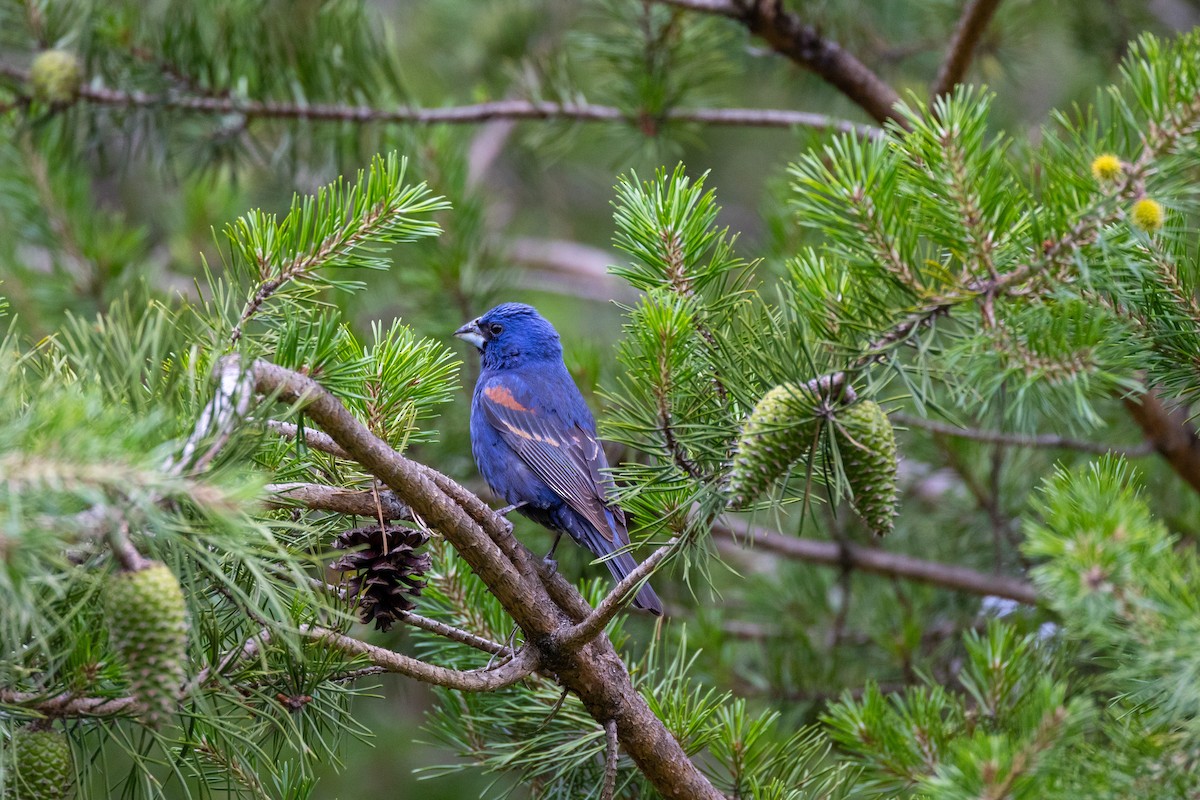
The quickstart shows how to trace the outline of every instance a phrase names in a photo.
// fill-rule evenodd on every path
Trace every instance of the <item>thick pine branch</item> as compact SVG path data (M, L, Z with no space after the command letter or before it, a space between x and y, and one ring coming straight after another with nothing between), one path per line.
M1002 0L968 0L959 20L943 61L931 90L931 96L936 97L947 94L962 80L974 56L979 40Z
M513 538L507 524L476 497L452 481L401 456L359 422L340 401L308 377L260 360L249 366L259 392L288 403L296 403L346 452L411 506L426 523L438 529L487 586L526 635L532 659L554 672L564 687L577 694L586 709L600 724L612 719L627 752L659 793L669 798L718 800L721 796L698 769L634 687L626 667L606 637L599 635L575 651L555 646L558 631L585 618L591 610L576 589L551 572ZM351 640L347 647L360 647Z
M816 74L839 90L881 124L890 120L903 126L907 123L894 109L900 98L892 87L858 59L835 42L820 35L815 28L804 23L799 16L785 9L781 0L658 0L667 4L699 12L727 17L741 23L753 34L759 36L775 51Z

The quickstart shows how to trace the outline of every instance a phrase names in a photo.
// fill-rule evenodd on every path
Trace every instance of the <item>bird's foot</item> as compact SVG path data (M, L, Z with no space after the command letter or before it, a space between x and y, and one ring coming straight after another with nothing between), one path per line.
M543 559L543 564L548 568L550 576L556 574L558 566L558 564L556 560L548 556Z
M519 503L509 505L497 510L496 513L501 519L507 530L508 535L513 533L513 522L507 518L509 514L527 504L523 501Z
M514 511L528 504L526 500L521 502L509 505L497 510L496 513L502 517L506 517Z

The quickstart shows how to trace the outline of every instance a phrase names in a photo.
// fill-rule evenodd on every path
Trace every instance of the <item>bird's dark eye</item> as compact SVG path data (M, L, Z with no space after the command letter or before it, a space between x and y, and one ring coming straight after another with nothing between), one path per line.
M489 328L490 333L494 336L500 335L503 331L503 326L497 323L492 323Z

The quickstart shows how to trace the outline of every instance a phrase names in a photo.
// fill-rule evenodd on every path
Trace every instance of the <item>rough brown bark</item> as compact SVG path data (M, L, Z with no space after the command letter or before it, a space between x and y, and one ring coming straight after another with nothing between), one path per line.
M700 12L728 17L739 22L755 35L760 37L774 50L799 65L813 72L836 88L880 123L890 120L906 125L893 106L901 99L892 87L858 59L835 42L820 35L814 27L806 24L794 13L785 9L781 0L660 0L668 4Z
M680 800L718 800L722 796L692 762L633 685L627 669L607 637L601 634L576 650L559 644L573 625L585 619L592 610L579 593L561 577L551 573L511 535L508 524L477 497L448 478L403 457L363 426L336 398L311 379L261 360L250 368L258 391L299 406L334 442L389 488L427 523L437 528L484 582L525 634L527 643L536 650L539 672L556 675L563 686L576 694L597 723L614 722L622 745L659 794Z

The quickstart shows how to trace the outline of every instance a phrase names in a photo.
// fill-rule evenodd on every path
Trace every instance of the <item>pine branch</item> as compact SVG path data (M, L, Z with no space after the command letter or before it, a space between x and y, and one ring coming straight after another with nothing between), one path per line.
M271 638L271 633L269 629L264 628L245 640L242 646L225 654L215 666L207 667L199 672L183 692L184 698L196 689L203 686L213 676L222 674L234 664L252 657L261 651Z
M311 428L305 428L303 438L305 445L309 447L335 456L342 459L351 460L350 455L336 444L328 435ZM267 429L284 438L293 439L300 438L300 428L297 424L274 420L267 420Z
M914 557L856 545L789 536L757 527L748 527L743 531L736 531L727 525L718 523L711 528L714 538L742 546L757 547L795 560L906 579L978 595L1003 597L1034 606L1038 601L1034 586L1023 580L1007 576L985 574L969 568L920 559Z
M881 124L890 120L906 126L905 122L893 107L901 100L893 88L853 55L834 42L821 36L812 26L807 25L795 14L784 8L781 0L657 0L662 3L703 13L722 16L738 21L752 33L764 39L772 49L821 77L866 111L871 117Z
M566 649L574 650L597 636L614 617L633 597L633 590L651 575L662 562L672 555L680 539L674 537L656 550L620 581L586 618L563 633L559 639L559 645Z
M1195 490L1200 492L1200 437L1193 426L1189 413L1183 408L1169 408L1163 404L1156 390L1152 389L1144 394L1125 398L1123 402L1130 415L1142 429L1152 446L1167 462L1176 473Z
M395 452L358 421L340 401L310 378L259 360L250 367L258 392L301 407L332 439L368 471L403 498L423 520L440 531L497 598L533 645L526 653L532 664L549 663L563 686L576 694L594 720L614 720L622 743L645 777L667 798L719 800L720 796L633 686L627 669L606 637L598 636L574 652L554 647L554 633L563 626L585 618L591 610L576 590L542 564L512 536L506 521L461 486ZM370 646L351 640L342 642L350 651L376 655L389 664L394 653L369 651ZM477 686L482 679L479 675L452 676L464 685ZM422 670L440 669L418 662Z
M144 710L132 696L110 698L81 696L68 692L49 697L37 693L21 692L0 688L0 704L18 707L23 710L36 712L49 717L102 717L139 716Z
M401 185L406 162L392 155L386 158L376 156L369 171L360 171L357 184L344 192L340 180L318 192L312 204L295 202L281 223L252 216L245 218L228 234L235 248L258 267L258 284L230 334L230 346L237 344L246 325L275 294L292 282L312 280L321 269L350 259L369 245L385 243L391 238L401 241L436 234L441 230L432 222L406 234L405 228L414 212L435 212L449 207L441 198L424 202L425 186L410 191ZM362 265L367 266L378 259L365 259Z
M257 800L273 800L264 788L257 772L248 768L241 760L228 750L213 746L208 737L202 735L192 746L197 754L226 773L232 780L231 782L251 793L251 796ZM238 794L243 794L239 789Z
M526 120L610 123L623 123L642 129L643 117L615 107L585 103L560 103L514 99L438 108L406 107L391 109L333 104L299 104L275 101L256 101L223 96L172 93L163 95L85 85L79 91L79 101L95 105L116 108L166 110L210 116L240 115L249 120L300 120L318 122L380 123L426 125L441 124L480 124L498 120ZM822 114L784 109L728 108L673 108L664 113L663 121L735 127L802 128L852 134L867 138L878 138L883 134L879 128ZM0 74L25 86L28 82L28 71L9 65L0 65Z
M851 364L850 369L859 369L877 360L894 347L907 341L918 332L934 324L938 318L949 315L956 307L970 303L977 303L986 310L999 297L1018 297L1028 295L1052 281L1069 283L1075 257L1079 250L1095 242L1101 230L1121 219L1125 204L1136 199L1143 193L1146 175L1151 171L1156 158L1172 149L1179 140L1193 133L1200 118L1200 97L1195 97L1173 116L1171 125L1158 126L1143 141L1142 150L1112 194L1103 198L1093 207L1085 211L1071 228L1055 239L1047 241L1034 257L999 275L975 278L935 296L926 298L889 329L883 331L867 344Z
M1146 249L1146 254L1155 268L1161 284L1179 310L1183 314L1195 325L1200 327L1200 305L1194 292L1185 287L1180 277L1178 266L1175 261L1164 249L1161 242L1157 240L1151 240Z
M493 655L503 655L511 652L509 647L473 633L447 624L440 621L422 616L409 611L400 611L397 615L399 620L406 624L449 639Z
M947 436L1013 447L1032 448L1066 449L1095 454L1119 453L1129 458L1144 457L1152 452L1153 446L1149 443L1128 447L1081 440L1055 435L1025 435L973 428L963 428L898 412L890 415L893 422Z
M1048 712L1040 722L1032 740L1014 754L1008 770L1001 781L993 783L989 780L980 796L981 800L1003 800L1013 795L1013 787L1024 775L1035 767L1038 757L1060 741L1059 735L1068 717L1067 708L1060 706Z
M121 519L109 527L106 537L111 551L123 570L130 572L140 571L150 565L150 561L140 554L133 545L128 536L129 526L127 520Z
M683 242L678 231L670 227L660 232L659 236L662 243L662 254L666 270L666 277L671 290L686 300L694 297L695 293L689 273L683 248ZM695 331L704 341L712 358L717 356L717 343L714 335L698 314L694 324ZM722 404L727 400L727 392L720 375L720 371L713 365L713 385ZM672 436L664 408L663 417L664 433L670 442ZM677 461L683 466L681 450L673 446ZM659 402L665 402L665 394Z
M394 673L401 674L426 683L466 692L494 691L518 683L533 673L539 667L539 655L536 649L526 647L520 650L512 660L494 668L463 671L441 667L380 647L367 643L330 629L317 626L301 626L301 632L344 653L365 657L373 664Z
M537 653L528 649L518 652L515 658L492 669L461 671L435 666L411 657L369 644L325 628L305 626L301 633L328 643L342 652L365 657L373 664L366 674L385 672L397 673L428 683L462 691L493 691L516 683L533 674L537 667ZM15 706L51 717L96 717L137 716L143 709L132 696L111 698L79 696L69 692L50 697L30 692L20 692L0 688L0 704ZM180 696L184 696L193 688L203 685L214 675L222 673L230 664L253 655L265 644L267 637L260 633L235 650L225 655L215 668L202 670ZM493 653L507 653L508 648L456 630L435 621L419 617L419 627L444 635L449 628L451 638ZM344 681L357 677L362 669L339 677ZM415 620L405 620L415 625Z
M276 498L266 501L269 508L287 508L297 506L355 516L375 517L381 508L384 519L412 521L412 510L396 497L395 493L387 490L378 492L378 507L375 494L367 490L360 491L320 484L296 482L292 483L269 484L263 488Z
M606 751L604 778L601 790L600 800L614 800L618 771L619 743L617 735L616 725L612 720L604 721L604 727L606 742Z
M667 362L665 353L659 352L659 380L655 382L652 391L655 396L658 412L658 426L666 448L678 468L695 480L704 480L704 474L685 452L676 435L667 389L670 384L670 366Z
M512 652L510 647L471 632L428 617L422 616L411 611L397 609L395 613L397 619L413 627L432 633L492 655L510 656ZM332 594L344 600L353 598L348 590L314 578L312 582L315 588Z
M949 93L955 85L961 82L973 58L978 42L1002 0L968 0L959 20L943 61L931 90L931 96L935 98Z
M186 470L202 471L216 456L224 445L228 443L234 429L245 416L252 398L248 376L242 373L237 362L225 361L218 368L218 388L212 399L206 404L181 452L167 460L163 467L164 471L172 475L182 475ZM200 444L211 437L213 441L202 456L196 456Z

